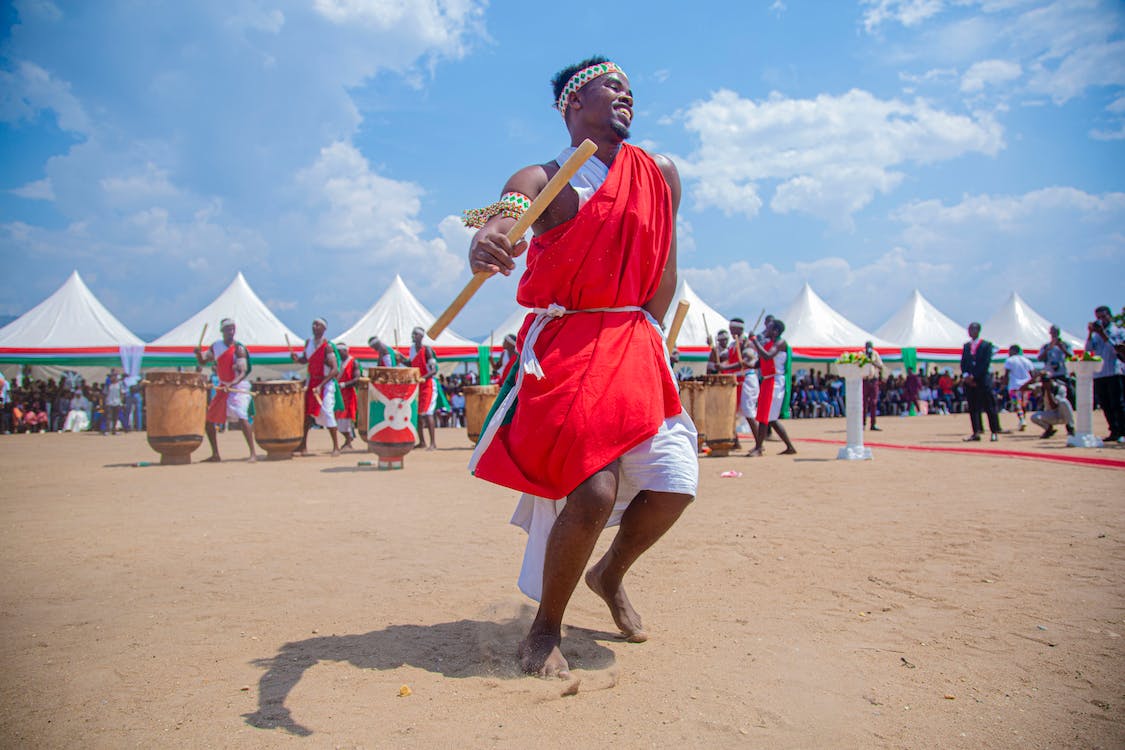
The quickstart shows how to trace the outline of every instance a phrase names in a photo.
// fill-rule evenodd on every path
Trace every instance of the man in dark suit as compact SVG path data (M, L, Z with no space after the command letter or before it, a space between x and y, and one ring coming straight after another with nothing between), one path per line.
M980 441L982 431L981 410L987 412L992 441L997 442L1000 428L990 366L994 349L992 343L979 337L981 327L979 323L973 321L968 327L969 341L964 345L961 360L962 376L969 408L972 427L972 434L963 440L968 441Z

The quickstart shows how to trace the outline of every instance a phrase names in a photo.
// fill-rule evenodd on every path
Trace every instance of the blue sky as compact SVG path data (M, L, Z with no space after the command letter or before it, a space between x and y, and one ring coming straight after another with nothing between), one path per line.
M1125 5L1115 0L955 0L769 1L697 5L624 1L594 6L453 0L349 0L169 2L23 0L3 5L0 56L0 252L7 282L0 289L0 314L20 314L55 289L75 267L114 314L137 333L162 334L212 300L240 270L280 318L298 332L322 315L336 332L352 325L397 273L437 313L469 277L460 211L494 201L506 177L523 165L550 160L568 141L547 84L555 70L591 54L606 54L628 71L637 102L633 142L671 156L681 170L680 273L715 307L730 315L784 310L805 282L859 325L876 328L917 288L956 321L987 318L1014 289L1045 316L1080 334L1095 304L1125 304ZM514 310L514 281L492 279L453 326L464 335L481 335Z

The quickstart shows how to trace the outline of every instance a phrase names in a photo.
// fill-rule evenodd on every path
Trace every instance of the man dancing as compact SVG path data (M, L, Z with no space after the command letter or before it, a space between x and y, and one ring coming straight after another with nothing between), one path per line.
M342 400L337 380L340 359L335 347L325 336L327 325L322 317L312 322L313 337L307 340L303 352L299 355L291 352L290 356L294 362L307 365L307 382L305 398L305 423L302 441L295 454L303 456L309 455L307 447L307 435L314 422L327 429L331 437L333 447L332 456L340 456L335 413L336 404Z
M247 379L251 369L248 352L243 344L235 340L236 326L232 319L226 318L220 322L222 338L211 344L204 353L198 346L194 348L195 358L201 367L213 362L220 381L206 413L205 429L212 453L206 462L221 462L217 444L216 425L225 424L232 418L237 419L249 449L249 462L257 461L252 428L249 419L249 409L251 401L250 384Z
M755 337L750 339L751 345L758 351L761 376L761 391L758 398L757 423L755 434L755 447L746 454L751 457L761 456L763 444L768 430L772 428L785 443L786 448L780 455L791 455L797 452L779 420L786 393L786 361L789 351L788 343L781 337L786 327L781 320L771 318L765 330L765 344L760 343Z
M419 369L421 379L418 390L419 442L416 447L431 450L436 449L435 432L435 413L438 401L437 386L435 380L438 370L436 355L431 347L423 343L425 332L423 328L417 327L412 330L412 344L409 356L409 366ZM424 425L428 430L430 442L428 447L425 442L422 431Z
M563 615L603 528L619 520L620 528L607 552L585 575L586 584L605 601L618 628L628 640L638 642L648 637L622 586L623 577L637 559L671 527L694 497L698 479L695 430L681 406L658 325L671 303L676 285L675 217L680 197L679 176L671 161L626 144L633 115L633 99L627 76L617 65L598 56L561 70L553 80L555 102L570 133L571 145L553 161L524 168L508 179L499 202L466 216L472 226L480 226L468 252L472 271L512 273L515 257L528 250L528 263L517 290L517 302L532 309L519 332L520 361L506 380L470 464L476 476L524 492L513 521L530 532L520 587L541 604L518 655L527 673L566 676L569 667L560 649ZM533 225L534 241L510 244L505 234L579 144L588 137L598 150Z

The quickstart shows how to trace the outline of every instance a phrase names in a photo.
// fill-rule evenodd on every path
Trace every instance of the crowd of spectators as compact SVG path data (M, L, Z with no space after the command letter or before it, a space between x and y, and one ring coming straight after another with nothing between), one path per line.
M35 379L28 368L24 368L19 385L3 379L0 383L0 434L97 431L102 433L143 429L143 395L141 387L129 386L115 369L104 381L91 383L74 373L66 373L62 378Z
M965 413L968 409L968 403L961 375L935 366L931 371L918 374L909 369L905 375L893 373L879 379L877 408L879 416L887 416ZM791 376L790 417L799 419L841 417L845 415L846 401L845 381L840 375L813 370ZM997 403L1007 407L1007 372L995 377L994 392ZM1030 411L1040 410L1040 397L1033 393L1028 396Z

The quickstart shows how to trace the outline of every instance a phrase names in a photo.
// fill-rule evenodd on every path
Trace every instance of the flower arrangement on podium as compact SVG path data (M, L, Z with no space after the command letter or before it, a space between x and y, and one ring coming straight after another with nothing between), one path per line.
M1081 351L1083 352L1068 355L1066 361L1071 362L1099 362L1103 361L1101 357L1090 352L1086 351Z
M848 364L862 367L863 366L871 364L872 360L862 351L844 352L836 360L836 364Z

